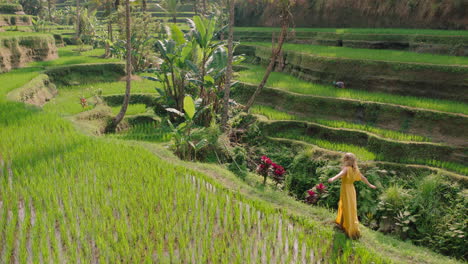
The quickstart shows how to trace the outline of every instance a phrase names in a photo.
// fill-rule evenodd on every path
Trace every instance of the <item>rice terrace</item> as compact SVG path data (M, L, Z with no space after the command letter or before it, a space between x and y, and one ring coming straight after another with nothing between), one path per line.
M388 263L468 263L468 2L463 0L133 0L0 0L0 263Z

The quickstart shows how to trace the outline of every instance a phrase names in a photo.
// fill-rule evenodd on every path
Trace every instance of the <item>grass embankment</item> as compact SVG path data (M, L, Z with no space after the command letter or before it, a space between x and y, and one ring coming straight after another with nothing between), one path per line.
M30 65L33 67L44 67L61 66L78 64L91 63L119 62L122 60L113 58L107 59L100 58L103 54L104 49L90 49L91 47L87 46L83 46L83 51L81 52L79 51L80 47L70 45L65 47L59 48L59 59L51 61L34 62Z
M305 81L284 73L272 72L266 86L277 88L295 93L331 97L352 99L375 102L392 104L447 112L468 114L468 105L463 103L446 100L441 100L408 96L403 96L377 92L371 92L359 90L345 89L338 89L332 86L316 84ZM248 83L257 84L261 82L265 71L265 67L249 65L249 69L238 72L237 80Z
M340 121L308 118L304 118L274 109L272 107L256 105L251 110L252 113L266 116L269 120L301 120L308 121L334 128L342 128L368 132L391 139L401 141L428 142L429 139L421 136L381 129L370 126L363 125ZM274 138L284 138L302 141L318 146L325 149L344 152L351 152L356 154L360 160L371 161L387 161L387 158L364 147L351 144L329 141L300 133L288 131L281 131L273 134ZM468 168L460 164L445 161L416 159L418 158L410 159L405 158L400 161L402 163L412 163L426 165L446 169L464 175L468 175Z
M266 116L269 120L299 120L308 121L331 127L338 128L344 128L364 131L372 133L380 136L386 138L402 141L427 142L431 141L429 138L418 135L411 134L378 128L373 126L342 121L334 120L329 120L304 117L287 113L268 106L256 105L251 108L252 113Z
M349 33L350 34L388 34L409 35L413 35L454 36L468 36L468 32L465 30L443 30L421 29L407 29L385 28L294 28L294 31L299 32L321 32L343 34ZM281 28L269 27L236 27L234 31L243 32L251 32L255 31L270 32L279 32Z
M404 51L386 50L366 49L350 48L344 47L324 46L304 44L286 44L282 47L285 50L311 54L324 57L341 58L363 60L412 63L434 64L447 65L457 65L468 66L468 57L452 56L429 54L422 54ZM271 47L271 43L257 42L246 42L242 45L251 45L256 46Z

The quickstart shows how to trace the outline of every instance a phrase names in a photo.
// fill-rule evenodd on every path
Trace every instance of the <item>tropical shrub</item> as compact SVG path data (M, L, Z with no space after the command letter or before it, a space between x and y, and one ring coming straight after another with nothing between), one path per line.
M208 142L205 138L198 141L193 141L193 133L195 129L194 119L196 115L203 111L196 111L195 104L193 100L189 95L184 98L184 113L172 108L168 108L167 111L171 112L185 119L185 121L175 126L169 119L168 122L172 130L172 138L174 145L174 149L175 153L179 158L187 160L197 160L197 153L206 146Z
M266 181L268 177L270 177L275 181L276 185L281 184L284 180L286 171L283 166L280 165L275 163L268 157L264 155L260 158L260 162L256 169L256 172L263 177L263 184L266 184Z
M197 122L205 126L209 126L212 120L216 120L217 116L221 111L225 82L225 74L227 66L227 50L224 43L215 39L216 20L203 18L196 16L193 20L189 20L190 31L186 35L176 24L170 25L167 29L168 39L156 41L154 48L160 59L159 64L149 71L155 74L155 77L147 77L148 79L159 82L163 85L162 93L169 98L165 102L173 104L172 107L180 111L183 109L183 97L188 94L201 99L201 106L210 109L199 116ZM243 57L235 56L234 63L239 63Z
M320 199L325 198L327 197L328 193L328 192L325 185L323 183L319 183L311 189L306 191L306 197L305 199L306 203L311 204L317 204Z
M236 146L232 151L232 160L233 161L228 164L228 169L232 172L238 176L243 179L245 178L248 172L247 161L247 154L246 150L242 147L240 146Z
M319 182L316 170L320 167L325 166L326 161L317 160L313 159L313 149L309 149L301 152L295 156L290 166L288 177L286 179L286 188L290 194L298 199L302 199L303 195L310 187Z

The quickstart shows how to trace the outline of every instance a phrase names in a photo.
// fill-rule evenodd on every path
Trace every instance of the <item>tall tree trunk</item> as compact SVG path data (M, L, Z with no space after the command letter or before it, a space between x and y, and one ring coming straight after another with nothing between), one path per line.
M107 27L108 39L105 44L105 57L107 58L111 57L109 40L110 41L113 41L111 40L112 36L112 29L111 12L111 8L112 8L110 3L108 3L106 7L108 15L107 14L108 23Z
M267 82L270 75L273 70L276 63L276 61L280 53L281 53L282 47L285 41L287 34L289 22L289 18L285 15L283 15L282 18L282 27L280 35L278 40L278 44L276 48L272 50L272 54L270 62L266 70L264 77L245 107L244 112L248 112L252 105L253 105L256 98L260 93L264 87Z
M233 57L234 47L233 43L234 33L234 24L235 8L234 0L228 0L229 10L229 22L228 45L228 58L226 76L224 94L223 111L222 113L221 128L224 132L226 130L227 126L229 107L230 93L231 83L233 72Z
M147 11L147 1L146 0L142 0L142 11L145 12Z
M51 1L53 0L47 0L48 8L48 12L49 22L52 22L51 8L52 6Z
M76 26L76 39L80 38L81 24L80 26L81 21L80 16L80 0L76 0L76 13L77 17Z
M131 86L132 64L132 60L131 51L132 47L131 42L131 31L130 0L126 0L125 4L126 10L126 42L127 40L126 46L127 50L126 61L126 68L127 72L126 79L126 89L123 103L119 113L113 120L111 127L110 126L111 131L115 131L118 125L123 119L126 113L129 104L130 98ZM109 127L107 130L109 131Z

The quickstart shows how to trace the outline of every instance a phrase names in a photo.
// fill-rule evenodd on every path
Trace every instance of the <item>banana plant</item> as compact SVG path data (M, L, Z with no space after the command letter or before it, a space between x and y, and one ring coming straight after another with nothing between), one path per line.
M204 111L204 108L196 108L196 104L193 99L189 96L184 96L184 111L183 113L176 109L172 108L165 109L168 111L175 114L185 119L185 121L176 126L169 120L168 121L170 127L172 131L172 139L174 143L175 152L180 158L188 160L196 160L198 152L209 144L206 139L202 139L197 142L194 141L192 137L192 132L194 128L194 120L198 115Z

